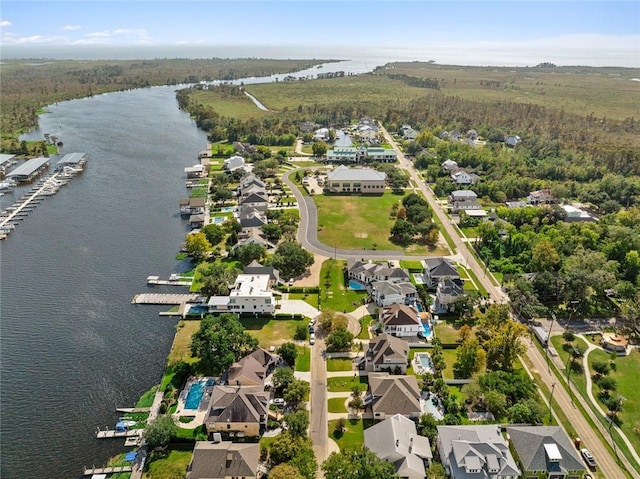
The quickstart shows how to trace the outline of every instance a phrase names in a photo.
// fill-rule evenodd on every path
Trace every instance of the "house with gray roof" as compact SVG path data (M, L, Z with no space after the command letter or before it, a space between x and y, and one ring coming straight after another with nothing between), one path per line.
M427 287L432 289L436 287L440 279L459 279L460 277L456 267L450 259L442 257L437 257L435 258L428 258L422 261L424 269L423 276L423 282Z
M279 274L279 270L273 267L269 266L264 266L255 260L248 265L243 268L243 274L250 275L260 275L269 274L271 283L274 284L281 282Z
M204 422L208 434L211 438L216 433L220 433L226 437L232 438L259 437L266 427L268 415L268 407L269 393L264 391L262 386L255 387L251 386L231 386L215 385L209 405L209 410Z
M245 167L245 161L243 157L238 155L235 155L225 160L224 161L224 169L225 169L231 172Z
M432 459L432 454L428 438L417 434L415 423L401 414L397 414L365 430L364 435L365 446L377 455L382 460L393 464L399 477L410 479L424 479L426 470Z
M420 315L414 307L403 304L395 304L380 310L379 319L379 323L382 327L384 332L399 337L415 337L424 332Z
M443 312L450 312L455 310L455 303L462 299L465 295L464 290L464 284L462 280L458 278L459 279L440 279L436 291L436 299L433 307L434 311Z
M230 477L241 477L247 479L255 479L258 475L258 466L260 454L260 447L258 443L233 443L229 441L216 442L204 441L196 441L191 461L187 469L186 479L226 479Z
M537 479L580 479L587 472L584 464L571 441L564 430L558 426L506 426L507 436L524 477L533 477Z
M264 238L261 227L248 227L243 229L238 235L238 243L232 248L235 249L245 245L254 243L264 247L265 249L269 250L275 248L275 245L274 245Z
M239 221L242 227L242 228L261 227L267 223L267 218L258 210L252 207L243 208L239 216Z
M416 418L420 417L422 409L420 403L421 393L415 376L401 375L390 375L387 373L371 373L368 375L369 381L367 393L364 398L364 403L368 411L372 413L374 419L384 420L389 415L401 414L410 418Z
M520 471L498 426L494 425L468 425L466 426L437 426L438 434L437 449L448 476L454 479L517 479L520 475Z
M263 348L259 348L231 365L228 371L227 381L229 385L240 386L264 386L265 380L273 371L278 361L278 357Z
M249 173L241 179L239 187L241 191L247 188L252 185L256 185L264 189L266 185L258 176L253 173Z
M373 194L383 194L386 186L386 174L370 168L351 168L341 165L327 173L327 178L325 182L325 191L332 193L350 193Z
M403 281L383 280L385 281L374 281L368 285L371 299L377 306L382 307L388 306L394 304L413 304L417 299L417 292L416 288L411 282Z
M347 263L347 274L349 279L354 279L366 285L375 281L382 281L405 282L410 281L408 270L402 268L392 267L386 262L380 263L368 262L349 259Z
M409 359L409 346L407 341L395 337L387 333L383 333L370 340L368 348L365 357L367 371L380 372L394 372L398 370L400 374L405 374Z

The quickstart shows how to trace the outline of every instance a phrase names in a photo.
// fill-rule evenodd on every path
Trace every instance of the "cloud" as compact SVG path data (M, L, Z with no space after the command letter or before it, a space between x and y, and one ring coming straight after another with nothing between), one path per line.
M10 21L6 20L0 20L0 27L8 27L12 25Z
M78 25L66 25L62 27L63 32L64 31L76 31L81 30L82 27Z
M106 45L132 43L135 44L150 44L150 37L145 29L115 29L113 30L108 30L93 32L86 34L85 38L74 41L73 44L82 45Z

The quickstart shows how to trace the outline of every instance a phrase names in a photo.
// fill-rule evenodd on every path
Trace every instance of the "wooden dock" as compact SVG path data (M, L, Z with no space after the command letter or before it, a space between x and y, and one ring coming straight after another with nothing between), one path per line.
M146 407L138 408L134 407L130 408L122 407L117 407L115 412L130 413L145 413L150 412L151 407Z
M96 434L97 439L125 438L130 437L138 437L142 435L144 429L132 429L127 431L105 430L98 430Z
M133 470L132 466L113 466L115 467L93 468L84 468L83 476L91 476L95 474L109 474L121 472L132 472Z
M198 294L173 294L151 293L142 293L134 296L132 303L137 304L171 305L178 305L196 301L200 295Z

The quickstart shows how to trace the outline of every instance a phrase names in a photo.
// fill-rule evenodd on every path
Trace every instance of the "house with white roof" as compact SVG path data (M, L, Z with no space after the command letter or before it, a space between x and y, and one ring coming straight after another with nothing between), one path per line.
M432 454L428 438L417 434L415 423L401 414L396 414L364 431L364 444L382 460L393 464L399 477L410 479L424 479L426 470L432 459Z
M224 169L228 170L228 171L232 172L238 169L245 167L245 161L243 157L238 155L235 155L225 160L224 161Z
M348 278L357 280L363 284L367 285L375 281L383 281L406 282L410 281L409 273L406 269L397 267L391 267L387 262L378 263L349 259L347 263L347 272Z
M564 204L560 206L564 213L564 221L568 222L589 221L596 221L596 219L587 212L583 210L572 205Z
M370 168L349 168L343 165L339 165L327 174L327 179L325 183L325 191L332 193L352 193L375 194L383 194L386 186L386 174Z
M456 161L450 159L446 159L441 165L442 168L447 171L453 171L454 169L458 167L458 165Z
M520 471L498 426L493 425L437 426L438 434L437 447L441 460L448 476L454 479L519 479Z
M458 170L451 173L451 181L459 185L468 185L473 184L480 180L480 178L477 174L468 172L459 168Z
M230 312L241 314L274 314L275 310L275 299L272 291L270 287L270 274L240 274L236 279L235 283L229 294L229 300L228 307Z

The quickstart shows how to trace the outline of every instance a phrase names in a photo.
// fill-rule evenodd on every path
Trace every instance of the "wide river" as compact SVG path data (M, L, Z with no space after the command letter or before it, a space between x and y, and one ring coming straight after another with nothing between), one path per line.
M84 172L39 206L0 246L0 478L61 479L80 477L83 466L102 466L112 454L124 451L121 440L96 440L96 427L114 427L118 417L114 408L132 406L143 392L160 382L172 340L176 320L157 316L162 307L130 305L133 294L147 290L146 277L188 270L190 264L174 259L187 230L178 213L178 200L186 195L183 168L197 162L197 153L206 147L206 136L177 106L174 87L158 87L104 95L53 105L40 119L40 129L25 136L29 139L42 139L45 131L58 136L65 143L61 153L88 152L92 157ZM370 71L383 60L365 64L356 62L328 65L302 74L341 70L356 73ZM0 199L0 206L5 207L23 192L17 191ZM273 79L245 79L246 83Z

